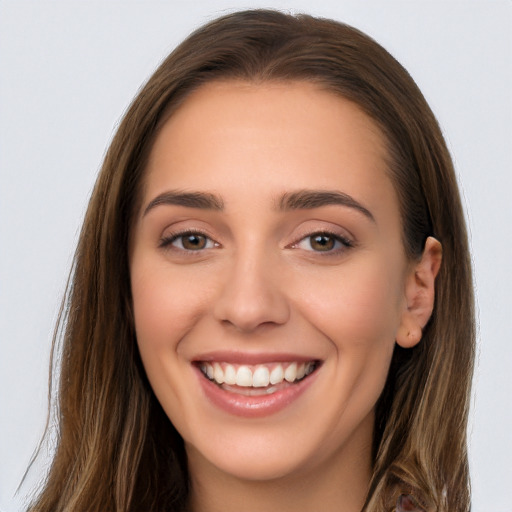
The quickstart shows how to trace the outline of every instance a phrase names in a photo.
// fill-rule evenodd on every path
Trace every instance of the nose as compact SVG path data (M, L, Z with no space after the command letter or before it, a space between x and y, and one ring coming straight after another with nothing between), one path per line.
M221 290L214 307L214 314L217 320L227 325L231 325L239 331L248 333L256 330L262 325L282 325L288 321L290 314L290 307L285 288L285 281L274 262L254 254L249 256L241 256L233 261L231 267L226 270L225 277L222 281Z

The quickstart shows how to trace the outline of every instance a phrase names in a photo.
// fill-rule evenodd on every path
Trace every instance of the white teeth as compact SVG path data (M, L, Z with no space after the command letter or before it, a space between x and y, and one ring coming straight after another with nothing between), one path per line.
M291 383L292 382L296 380L297 376L297 364L294 362L285 369L284 376L285 380Z
M214 363L213 366L213 377L216 382L220 384L224 383L224 373L219 363Z
M240 366L236 374L236 385L244 387L248 387L253 385L253 377L252 372L249 367L245 366Z
M269 385L270 377L268 368L263 366L259 366L253 373L252 384L253 387L265 387Z
M213 367L211 365L207 364L206 365L206 374L209 379L213 379L214 373Z
M235 368L231 365L227 364L224 370L224 382L229 385L235 385L236 383L236 372Z
M231 386L236 385L240 387L266 388L270 385L274 385L279 384L285 381L292 383L299 380L312 373L316 366L315 362L301 363L294 362L290 363L272 363L271 365L262 365L252 368L247 365L236 366L231 364L215 362L211 363L204 362L200 366L201 371L211 380L215 381L219 385L226 384ZM271 372L269 367L272 366Z
M274 385L282 382L284 378L284 371L282 365L278 365L271 371L270 376L270 384Z

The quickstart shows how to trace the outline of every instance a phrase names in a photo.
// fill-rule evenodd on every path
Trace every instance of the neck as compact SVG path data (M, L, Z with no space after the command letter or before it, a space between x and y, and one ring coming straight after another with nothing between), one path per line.
M193 512L262 512L278 510L282 512L316 512L320 509L324 512L360 512L364 503L371 475L371 437L365 436L364 442L353 439L320 463L300 469L291 474L270 480L251 480L241 479L220 470L203 459L199 462L201 456L188 448L191 488L189 510Z

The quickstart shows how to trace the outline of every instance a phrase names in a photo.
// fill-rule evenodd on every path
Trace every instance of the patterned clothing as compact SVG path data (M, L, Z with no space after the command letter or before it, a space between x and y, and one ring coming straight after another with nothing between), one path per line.
M412 495L407 495L403 494L398 497L396 508L396 512L425 512L423 508L419 505L417 501Z

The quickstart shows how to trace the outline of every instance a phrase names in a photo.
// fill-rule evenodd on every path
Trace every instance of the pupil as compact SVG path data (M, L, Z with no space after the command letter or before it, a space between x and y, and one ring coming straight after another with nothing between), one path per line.
M316 235L311 238L311 246L314 250L323 251L328 251L334 249L334 240L331 236L327 235Z
M206 237L199 235L188 235L183 237L182 241L184 249L196 250L204 248L206 244Z

